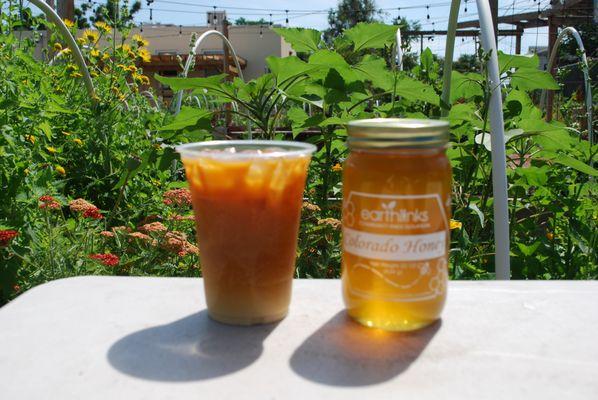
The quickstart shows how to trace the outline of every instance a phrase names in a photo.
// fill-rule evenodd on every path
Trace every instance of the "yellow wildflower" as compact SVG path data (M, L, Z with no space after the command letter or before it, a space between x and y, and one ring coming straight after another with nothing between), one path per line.
M94 30L87 29L83 32L83 36L82 37L89 42L89 43L94 44L99 40L99 34L98 32Z
M32 135L25 135L25 139L30 142L30 143L35 144L36 141L36 137Z
M104 66L102 70L104 73L108 74L110 72L110 68L108 66Z
M72 28L76 25L75 24L74 22L70 20L65 18L66 19L63 19L64 24L68 27L66 28Z
M101 32L105 34L107 34L111 32L111 28L109 25L102 21L99 21L94 24L97 29Z
M29 175L30 173L30 171L27 167L24 171L25 175Z
M108 61L106 60L110 59L110 54L106 53L103 53L102 56L102 60L104 61Z
M56 52L58 52L62 50L63 49L61 44L57 42L55 43L54 43L53 47Z
M463 228L462 227L462 223L456 220L451 219L450 222L450 230L459 229Z
M147 63L151 62L151 56L150 52L146 49L139 49L138 52L137 56L145 63Z
M127 52L127 55L128 57L133 59L136 58L137 55L131 50Z
M93 57L99 57L100 53L100 51L94 48L90 51L90 55Z
M66 174L66 170L61 166L59 165L55 167L56 172L57 172L62 175L65 175Z
M136 73L137 71L137 67L134 65L130 65L128 68L128 70L132 73Z
M46 146L47 151L52 154L55 154L57 152L56 148L55 148L51 146Z
M130 50L131 52L131 46L127 44L123 44L122 46L119 46L120 50L121 48L123 52L128 53Z
M69 62L66 67L67 72L71 73L76 71L78 70L78 66L74 64L70 63Z
M343 168L342 167L340 164L341 163L338 163L336 164L331 168L333 172L338 172L342 171Z
M140 74L135 74L134 73L133 78L138 84L143 85L149 85L150 81L148 77L144 75Z
M79 37L81 38L77 38L76 40L79 45L80 46L84 46L87 42L85 38L83 37Z
M96 78L99 74L95 71L91 70L93 71L90 71L90 76L94 78Z
M69 48L64 48L61 53L64 55L72 54L71 53L71 49Z
M140 35L139 34L135 34L132 38L133 42L137 44L138 47L144 47L148 45L150 43Z
M551 232L547 232L546 235L547 239L551 241L554 239L554 234Z
M78 138L74 138L73 141L75 143L81 146L82 144L83 146L83 142L82 140Z
M81 78L83 75L82 74L78 72L73 72L75 73L71 73L70 76L72 78Z

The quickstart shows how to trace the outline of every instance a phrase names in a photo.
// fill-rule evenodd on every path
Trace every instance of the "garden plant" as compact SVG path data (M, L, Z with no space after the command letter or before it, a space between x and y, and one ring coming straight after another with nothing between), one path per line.
M487 54L476 54L482 68L479 72L453 73L450 104L441 102L441 64L428 49L422 52L416 67L400 72L393 64L396 26L377 23L359 24L326 42L316 29L274 28L297 51L297 56L267 58L269 73L248 82L222 74L203 78L154 77L175 91L184 91L183 106L176 116L162 101L155 103L141 66L149 57L145 38L131 35L125 10L116 19L100 22L80 34L72 27L91 73L97 96L90 99L69 51L51 24L27 11L30 30L21 30L22 10L15 7L0 17L0 100L0 304L29 288L52 279L89 274L172 276L202 276L184 171L173 145L212 139L226 128L226 112L233 113L233 121L242 127L241 137L308 141L318 147L309 170L299 241L296 276L302 278L334 278L340 275L340 217L343 162L346 156L346 123L352 119L380 117L437 118L447 109L452 139L448 153L453 169L453 209L450 277L454 279L492 279L494 249L488 103L490 90L484 67ZM512 279L598 279L598 187L595 181L598 171L589 166L598 146L590 147L584 127L563 107L560 119L547 123L537 104L540 89L560 89L550 74L538 69L538 57L500 54L509 186ZM40 34L49 35L50 46L35 54Z

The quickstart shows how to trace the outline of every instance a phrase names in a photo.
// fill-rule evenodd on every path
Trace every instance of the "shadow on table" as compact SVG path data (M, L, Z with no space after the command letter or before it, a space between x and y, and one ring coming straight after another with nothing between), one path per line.
M263 341L275 329L277 323L247 327L223 325L210 319L206 310L199 312L168 324L149 328L135 332L124 337L112 345L108 352L107 357L112 366L123 373L144 379L162 381L189 381L210 379L235 372L248 366L258 359L263 350Z
M402 373L417 359L441 326L440 320L418 331L405 333L389 332L365 327L351 320L344 312L340 312L304 341L291 357L290 365L296 373L314 382L336 386L362 386L375 384L386 381Z

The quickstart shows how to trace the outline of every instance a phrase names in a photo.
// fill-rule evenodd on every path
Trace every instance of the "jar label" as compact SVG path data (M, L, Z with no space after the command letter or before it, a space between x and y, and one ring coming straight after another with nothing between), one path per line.
M374 298L392 301L417 301L434 298L444 293L447 273L448 220L446 210L450 205L450 197L444 203L439 193L402 195L398 194L379 194L351 191L343 203L343 269L351 294L365 298Z

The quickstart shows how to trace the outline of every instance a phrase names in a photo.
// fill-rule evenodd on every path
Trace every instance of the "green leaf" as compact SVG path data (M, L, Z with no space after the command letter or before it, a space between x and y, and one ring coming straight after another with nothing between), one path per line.
M516 102L521 105L521 109L519 113L519 117L527 119L541 119L542 113L533 103L531 99L527 93L523 91L512 89L514 90L509 91L505 100L505 103L509 109L509 103Z
M451 87L450 100L451 104L460 99L469 99L477 96L482 98L484 94L481 84L485 81L481 74L473 73L462 74L456 71L452 71L451 78Z
M535 143L545 150L555 150L553 151L569 148L577 143L576 139L572 138L568 131L563 127L554 122L549 123L541 119L526 119L519 121L518 126L529 134L534 134L533 139Z
M158 128L159 131L178 130L189 127L195 126L201 123L203 127L208 128L210 127L210 122L212 113L211 111L184 106L179 113L174 119L171 123Z
M456 104L450 109L448 117L451 125L457 125L466 122L470 121L479 120L479 118L476 114L477 109L474 103L462 103L460 104Z
M512 68L525 68L538 69L539 65L539 57L535 54L531 56L521 55L512 55L506 54L499 50L498 55L499 68L502 73Z
M545 165L541 167L530 166L523 168L516 168L516 174L522 177L528 185L533 186L542 186L546 185L548 181L548 177L549 167Z
M161 76L157 74L154 74L154 78L161 83L170 87L174 91L190 89L208 88L218 88L221 86L222 82L227 76L225 73L204 78L192 78L170 77Z
M598 170L591 167L587 164L579 160L568 155L554 152L550 151L540 151L539 155L547 159L560 164L571 168L588 175L593 176L598 176Z
M534 254L539 247L541 243L541 242L538 241L533 243L533 244L528 246L522 243L517 243L517 246L524 256L530 256Z
M358 23L358 24L344 32L344 37L348 38L354 45L354 52L357 52L363 49L379 49L394 44L396 40L396 32L398 28L397 26L378 23Z
M307 64L296 56L292 56L281 58L272 56L266 57L266 63L273 74L276 78L279 85L289 80L305 74L317 68L317 67Z
M318 30L301 28L272 28L276 33L283 37L285 41L289 43L296 52L314 52L318 51L321 40L321 34Z
M396 90L396 94L407 100L416 101L418 100L437 105L439 104L440 98L433 87L420 81L404 76L398 78Z
M518 89L528 91L539 89L545 89L558 90L560 87L551 75L547 72L532 68L520 68L510 76L510 81L512 86Z
M477 215L479 219L481 226L483 229L485 222L485 218L483 213L475 203L471 203L469 206L470 209L474 211Z
M48 140L52 140L52 130L50 124L46 121L43 122L38 125L38 126L40 129L44 134Z
M357 64L352 68L355 70L366 80L371 81L374 86L380 88L387 90L393 86L394 82L394 74L388 70L386 62L383 58L373 55L368 54Z

